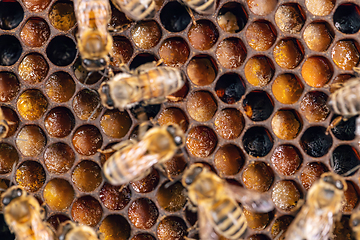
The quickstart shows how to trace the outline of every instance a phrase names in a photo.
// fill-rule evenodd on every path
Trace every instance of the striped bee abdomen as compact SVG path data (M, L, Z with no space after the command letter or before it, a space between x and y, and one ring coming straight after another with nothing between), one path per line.
M356 115L360 113L360 79L355 79L348 82L341 88L336 91L330 96L329 103L328 103L332 109L336 114L341 115L347 117L351 117Z
M189 6L192 9L201 14L205 14L205 15L214 13L216 9L216 1L214 0L183 0L183 2Z
M132 19L138 21L148 18L154 17L156 13L156 5L154 1L152 0L131 0L127 1L117 0L112 0L115 6L119 6L117 7Z

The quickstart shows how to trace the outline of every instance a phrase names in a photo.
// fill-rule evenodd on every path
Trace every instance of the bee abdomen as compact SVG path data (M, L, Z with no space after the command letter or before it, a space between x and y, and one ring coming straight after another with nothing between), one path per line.
M337 114L349 117L356 115L360 113L360 84L359 86L360 81L358 81L354 79L343 87L335 92L330 96L330 99L329 104L333 111Z
M156 12L155 7L155 2L151 0L145 1L147 2L142 2L139 0L130 0L127 5L123 6L123 7L129 14L134 20L141 20L145 18L152 17L154 16Z
M103 169L104 167L104 173L105 177L111 184L118 185L128 182L128 180L127 178L121 169L127 169L123 166L120 166L114 158L109 158L105 163Z
M206 0L191 0L187 2L188 5L197 12L201 14L210 14L214 13L215 9L215 7L216 1L212 0L204 1Z

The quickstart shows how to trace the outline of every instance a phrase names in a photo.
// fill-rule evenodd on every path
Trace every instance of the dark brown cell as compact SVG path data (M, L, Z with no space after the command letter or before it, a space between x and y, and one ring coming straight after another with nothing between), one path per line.
M157 120L160 125L172 124L176 124L180 126L183 131L186 132L188 125L188 121L186 117L186 116L181 109L173 107L169 108L167 108L162 110L159 114L158 120Z
M159 42L161 38L162 33L160 28L156 21L141 21L135 25L131 31L132 38L136 46L143 49L148 49L153 47L157 45Z
M67 143L58 142L51 145L45 150L44 157L44 162L49 172L55 174L61 174L67 172L72 166L75 160L75 154L71 147L66 144Z
M299 79L294 75L289 73L285 73L278 76L274 81L272 85L272 92L274 96L280 103L287 104L292 104L298 101L304 89L304 87Z
M243 208L243 212L247 222L248 226L248 228L256 230L262 230L266 228L269 224L271 219L270 218L270 214L268 213L260 213L252 212L248 210L245 208Z
M1 14L0 28L4 30L10 30L18 27L18 26L22 21L24 17L24 11L22 5L17 1L2 1L0 4L0 16Z
M54 178L47 183L44 189L43 194L44 200L45 202L50 208L51 209L55 211L63 211L70 207L71 204L74 198L74 191L70 183L67 181L63 179L58 178Z
M334 92L342 87L344 83L351 79L352 78L354 78L354 76L350 74L339 74L333 79L330 85L330 93L334 93Z
M49 135L53 137L62 138L68 136L71 132L75 124L75 120L73 115L69 109L62 107L56 107L58 108L53 108L47 115L44 120L44 124L47 131Z
M72 97L75 92L75 90L76 86L74 81L70 75L68 73L64 72L56 72L51 75L48 79L45 84L45 91L48 97L53 101L57 103L67 102Z
M215 80L216 76L216 69L213 63L211 58L208 56L204 57L196 57L192 59L189 63L187 67L187 73L190 80L195 84L201 86L209 85L210 84Z
M228 175L234 175L238 173L240 169L244 162L244 160L241 151L237 146L230 144L222 146L221 146L216 153L214 159L214 163L215 167L221 176Z
M163 59L164 63L169 66L175 67L179 67L183 65L187 60L189 56L190 52L189 48L187 44L183 39L179 38L169 38L164 41L161 45L159 51L160 58Z
M294 39L281 39L275 46L273 51L273 55L276 62L281 68L289 69L293 69L297 67L299 65L303 58L303 54L300 46L298 41Z
M15 98L19 92L20 86L19 87L19 82L15 74L14 74L10 72L0 72L0 101L3 102L9 102Z
M83 125L76 129L72 139L72 142L75 149L79 154L88 156L96 154L98 149L100 149L102 145L103 141L102 136L100 132L95 126L89 125Z
M243 130L245 122L243 116L239 110L231 108L227 108L222 110L218 112L214 122L215 128L217 133L223 138L228 140L237 138Z
M82 120L94 120L100 115L102 107L101 106L100 98L97 92L93 90L85 89L84 89L77 93L73 100L72 106L74 111L78 118Z
M306 190L309 190L310 188L316 180L318 180L322 174L328 171L327 167L323 164L319 162L311 162L306 165L302 171L300 181L301 179L302 184Z
M320 16L325 16L329 14L331 14L330 13L334 7L335 3L335 0L305 0L305 4L307 8L313 15Z
M331 135L326 132L326 128L322 126L313 126L305 130L300 139L300 144L305 153L312 157L321 157L328 153L333 143L333 140ZM346 158L343 153L341 155L341 153L336 156L340 162L340 164L343 160L341 159L346 159ZM341 165L337 165L338 169L334 169L335 172L344 170ZM345 166L347 167L350 165L346 162ZM351 160L350 166L352 165L352 161ZM350 156L353 155L350 152ZM344 152L347 153L347 150Z
M184 239L187 233L187 228L185 223L181 218L174 216L168 216L161 220L157 228L157 235L159 240L175 240Z
M37 84L43 81L47 75L48 71L49 71L49 67L46 61L43 57L42 55L35 53L31 53L24 57L19 66L18 71L20 76L26 83L33 84Z
M246 188L255 190L260 192L264 192L268 191L274 179L274 175L271 169L266 163L258 161L256 161L251 163L245 168L243 172L242 179Z
M267 155L269 153L273 146L273 138L267 129L261 126L256 126L247 130L244 135L242 139L242 141L245 151L250 155L256 157L263 157Z
M149 175L142 179L131 183L132 188L137 192L141 193L145 193L153 191L156 187L159 182L160 177L158 172L154 169L153 169L151 173Z
M188 37L189 41L194 48L198 50L202 50L202 51L210 49L216 42L219 36L218 30L216 28L214 24L210 21L205 20L201 20L196 22L196 25L192 25L188 33Z
M216 52L216 54L217 58L222 66L229 69L237 68L241 66L244 61L246 57L246 50L241 40L237 38L227 38L229 39L224 39L218 46Z
M164 164L167 174L169 174L171 178L174 178L180 174L184 171L187 165L187 161L185 159L183 154L178 154L180 155L175 156L171 159L165 162Z
M49 39L50 33L50 29L46 21L40 18L36 17L37 18L31 18L26 22L21 31L20 34L21 39L23 43L30 47L40 47Z
M353 40L339 40L334 46L331 51L332 60L340 69L345 70L352 70L353 68L354 67L358 65L360 58L360 54Z
M279 138L285 140L290 140L294 139L298 135L301 130L301 120L299 120L299 118L298 114L296 114L295 110L278 110L280 111L276 112L272 119L271 123L272 129L275 135Z
M295 147L291 145L280 145L275 149L271 158L271 161L276 171L281 174L287 176L293 175L297 170L302 162L302 157L298 149Z
M352 211L356 206L358 202L359 198L358 194L356 190L356 186L354 186L353 182L349 181L346 181L347 185L347 189L344 193L344 199L342 203L342 212L345 213L351 214Z
M275 206L284 211L291 211L294 207L295 209L301 197L301 193L296 185L293 181L287 180L283 180L276 183L272 190L272 199Z
M7 123L9 128L4 138L6 138L10 137L14 135L19 125L19 118L14 110L8 107L2 106L1 105L0 109L2 112L4 119Z
M317 56L313 56L315 57L310 57L306 59L302 67L301 72L302 76L304 80L309 86L319 88L324 87L324 85L328 83L332 76L333 72L331 68L331 64L328 62L326 58Z
M247 3L249 8L254 14L262 16L268 15L270 13L275 9L277 4L277 0L247 0Z
M107 110L102 116L100 120L100 124L102 129L106 135L115 138L121 138L125 136L129 130L132 124L132 121L127 111L120 111L116 109L112 110Z
M120 215L108 215L102 222L99 227L99 232L103 235L104 239L109 240L125 240L129 239L131 231L131 228L129 224L125 218Z
M341 219L341 221L336 221L335 224L335 228L333 234L333 239L336 240L352 240L354 235L353 236L352 228L351 228L349 223L350 221L350 216L343 215Z
M128 210L128 214L129 220L133 223L136 228L144 229L148 229L152 227L155 223L159 215L159 214L158 210L156 206L150 199L146 198L140 198L132 202Z
M226 73L220 77L217 81L215 88L216 94L223 102L229 104L233 104L239 101L245 93L246 91L246 87L244 82L240 76L234 73Z
M165 210L171 212L175 212L181 210L184 206L187 200L187 195L185 194L185 190L181 183L179 182L174 183L174 182L171 183L167 181L160 187L156 196L157 196L158 204Z
M294 34L299 33L305 21L302 14L300 6L297 4L285 4L287 5L282 5L276 10L275 17L275 21L280 30L286 33Z
M76 44L72 39L65 35L58 35L51 39L46 49L46 53L48 58L51 62L57 66L64 67L69 65L74 62L77 53L77 49Z
M313 22L308 25L305 29L303 34L303 38L306 44L309 48L310 49L314 51L323 52L327 50L330 45L332 41L333 37L326 23L324 22Z
M128 63L133 53L133 48L130 42L127 38L123 37L118 37L118 36L113 38L113 42L111 54L112 59L111 64L112 65L118 67L122 64L124 64Z
M23 50L23 49L17 37L10 35L6 35L2 34L0 37L0 46L1 44L0 51L0 66L10 66L16 63L20 57Z
M255 56L251 58L250 58L245 65L244 71L245 75L247 81L254 86L261 87L263 87L267 85L271 80L274 74L274 68L272 64L270 59L269 59L265 56Z
M105 207L111 210L120 210L122 209L130 202L131 198L131 192L128 186L114 186L107 183L105 183L101 189L99 195L100 198L102 202Z
M243 99L243 103L242 105L247 116L247 117L253 121L263 121L269 118L272 113L274 109L274 104L270 96L264 91L255 90L246 95L247 96Z
M198 92L193 92L188 96L187 101L187 110L190 116L195 120L199 122L203 122L208 121L213 117L217 109L217 105L211 93L210 93L206 91L196 91Z
M277 218L273 224L271 228L271 237L274 239L284 239L285 233L287 230L292 221L293 221L294 217L289 215L284 215L282 216Z
M84 196L79 198L73 203L71 211L72 220L81 224L88 225L92 227L94 227L98 224L101 219L102 214L103 212L102 208L100 204L97 200L90 196ZM117 224L121 224L119 223L117 222Z
M75 25L76 21L74 10L74 7L72 2L61 2L59 1L54 4L51 8L49 14L49 19L51 24L57 29L61 31L67 31L69 30Z
M71 219L67 216L62 214L55 214L57 215L53 215L48 218L47 221L55 230L57 230L60 224L68 220L69 220Z
M50 3L52 1L50 0L25 0L21 1L23 2L27 9L28 9L33 12L40 12L46 9Z
M47 99L45 97L42 93L42 92L36 89L28 89L23 92L20 96L17 101L17 109L19 113L24 119L32 121L36 120L42 117L46 110L48 105Z
M125 27L131 23L130 19L126 17L126 15L111 4L111 17L110 22L108 25L108 29L113 31L120 27L120 29L124 28Z
M146 233L142 233L140 234L139 234L133 237L131 240L157 240L151 235Z
M41 128L35 125L25 125L19 132L16 138L16 144L18 149L24 156L29 157L35 157L39 155L42 151L46 144L46 138L45 134Z
M245 33L246 39L250 47L257 51L265 51L269 49L275 42L276 38L276 35L271 24L272 23L270 23L266 21L255 21L249 25Z
M188 134L186 142L187 147L191 154L197 157L207 158L214 150L217 144L217 139L216 135L213 130L205 126L196 126L191 129Z
M5 174L11 172L15 162L18 162L19 158L18 154L15 148L7 143L0 143L0 174Z
M39 190L42 187L46 180L46 174L42 166L42 165L37 162L33 161L24 161L19 167L16 171L15 177L16 179L16 183L22 187L28 192L35 192Z
M102 176L101 169L96 163L92 161L84 160L79 163L74 169L74 170L72 174L72 181L74 184L80 191L85 192L90 192L96 189L101 184L102 180Z
M330 110L328 106L327 105L327 100L328 96L325 93L316 91L306 93L300 103L300 111L303 116L311 123L324 121L328 116L330 112Z

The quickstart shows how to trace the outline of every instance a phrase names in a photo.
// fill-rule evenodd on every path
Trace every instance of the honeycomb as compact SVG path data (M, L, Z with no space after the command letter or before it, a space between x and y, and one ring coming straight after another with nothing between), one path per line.
M219 0L215 14L206 16L195 13L195 26L185 7L177 1L165 0L154 18L140 22L131 22L113 7L110 27L114 29L125 24L131 24L124 32L113 31L113 66L119 66L119 55L131 69L146 62L163 59L165 65L179 67L187 76L187 84L166 103L145 107L147 114L161 124L179 123L187 136L183 155L178 155L166 163L167 173L173 178L180 176L186 166L196 162L204 162L222 177L271 196L276 207L273 212L259 214L243 209L249 225L246 239L272 239L287 228L298 211L297 205L300 199L305 199L307 191L323 172L333 171L342 175L360 164L359 146L355 138L355 117L343 122L327 133L326 128L335 117L325 103L334 88L331 84L344 82L353 76L352 68L360 62L360 49L358 32L360 28L360 9L356 1L334 0L279 1L273 0ZM77 30L72 1L63 0L8 0L0 2L0 101L6 120L13 122L7 135L0 143L0 181L2 189L13 183L21 185L46 206L47 219L56 229L60 222L70 219L93 227L102 232L107 240L118 239L181 239L192 236L188 229L196 223L196 215L187 208L183 186L178 182L171 184L165 174L154 170L145 178L122 188L105 182L100 169L110 154L101 154L96 150L109 148L116 143L138 134L137 109L121 111L102 108L97 90L104 78L100 73L88 74L81 65L75 37ZM348 224L350 214L358 209L359 193L359 170L346 177L348 188L343 206L344 217L336 227L334 239L351 239L351 231ZM1 239L14 239L7 230L1 229ZM2 214L0 224L5 225Z

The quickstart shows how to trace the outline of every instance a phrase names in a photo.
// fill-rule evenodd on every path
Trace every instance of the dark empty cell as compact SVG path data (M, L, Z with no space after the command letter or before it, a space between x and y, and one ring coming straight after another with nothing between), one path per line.
M236 33L242 30L244 27L247 21L247 15L244 10L240 3L231 2L223 5L219 12L217 17L217 21L220 27L225 31L229 33Z
M339 123L333 128L331 130L336 138L340 140L352 140L355 138L356 122L356 118L359 116L355 116L345 121L343 120ZM334 115L331 121L333 121L339 115Z
M75 58L77 50L76 48L76 44L69 38L64 36L58 36L54 38L53 38L49 44L46 50L47 55L51 62L56 65L59 66L66 66L73 62Z
M257 157L263 157L267 155L270 151L273 146L273 139L269 132L263 127L253 127L248 130L245 134L242 141L243 141L244 148L247 153L252 156Z
M1 36L0 37L0 65L3 66L9 66L14 64L19 58L22 52L22 48L20 43L18 39L16 37L8 35L3 35Z
M331 136L327 134L326 133L326 128L318 126L314 126L316 127L311 127L306 130L302 136L300 142L301 146L305 152L309 155L313 157L320 157L326 154L329 150L332 145L333 141Z
M253 91L247 95L243 101L243 107L247 116L252 120L255 121L263 121L270 117L273 111L273 103L269 96L266 92L260 91Z
M355 149L348 145L340 145L332 153L330 161L331 167L335 173L346 176L353 175L356 171L355 167L357 167L360 163L359 155L356 151Z
M360 11L358 6L354 4L343 4L338 7L335 11L333 18L334 24L337 29L341 32L347 34L353 34L359 31L360 27Z
M145 54L140 54L135 57L132 61L130 65L130 69L134 69L146 63L152 62L157 60L155 56L147 53L143 53Z
M0 28L6 30L10 30L16 28L20 23L23 19L24 15L24 11L19 3L14 1L15 2L0 2Z
M140 103L140 104L130 109L131 113L138 119L139 119L138 117L140 113L145 112L148 119L153 118L155 118L158 113L159 113L161 106L161 104L151 105L147 105L145 106Z
M5 221L4 216L3 214L0 214L0 233L1 239L6 240L11 240L15 239L15 235L12 233L11 232L8 226Z
M178 32L182 31L187 27L191 20L191 17L190 17L188 12L184 6L184 5L176 1L172 2L170 2L166 5L165 5L160 14L160 16L161 22L165 28L166 29L171 32Z
M102 71L95 71L90 72L86 70L84 66L82 65L82 61L80 57L75 61L75 62L72 67L74 72L75 77L77 78L79 82L90 85L95 83L97 82L104 77Z
M215 90L218 97L224 102L230 104L232 104L240 100L241 98L245 93L246 89L242 79L236 74L224 74L224 75L220 77L216 85Z

